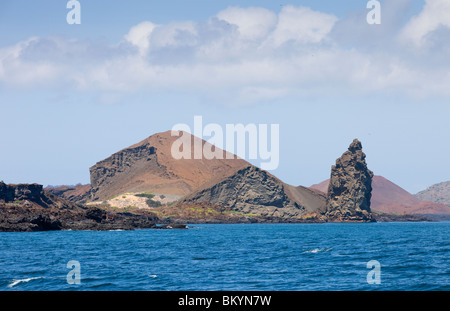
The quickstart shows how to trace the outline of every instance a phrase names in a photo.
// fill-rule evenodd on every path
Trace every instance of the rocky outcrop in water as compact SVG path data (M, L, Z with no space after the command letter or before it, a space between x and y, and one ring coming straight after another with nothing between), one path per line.
M381 176L374 175L372 179L372 184L371 211L373 212L391 213L400 215L407 214L433 214L437 215L450 214L450 207L440 203L426 201L422 201L418 198L391 181ZM318 190L324 193L327 193L329 185L329 178L321 183L313 185L309 188Z
M153 213L149 212L140 214L122 213L111 213L97 207L92 207L88 208L82 205L67 201L43 190L42 185L34 184L26 184L10 185L0 182L0 231L39 231L62 230L131 230L135 228L157 228L156 223L158 219Z
M136 228L156 228L156 217L137 215L126 213L109 213L97 207L92 207L88 209L67 210L63 210L52 208L45 208L33 206L27 206L23 204L15 203L8 203L4 204L0 204L0 231L42 231L65 230L93 230L97 231L116 230L132 230Z
M372 186L371 186L373 174L368 168L365 160L366 156L362 150L362 145L360 141L355 139L344 154L336 160L336 165L332 166L330 182L328 189L327 198L324 215L328 221L337 222L370 222L375 220L371 212L370 206Z

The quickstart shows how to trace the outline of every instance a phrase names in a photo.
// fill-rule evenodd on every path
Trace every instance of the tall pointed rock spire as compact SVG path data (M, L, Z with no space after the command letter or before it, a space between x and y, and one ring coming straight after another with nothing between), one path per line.
M329 221L344 222L369 222L374 221L371 211L370 206L373 172L369 170L365 160L366 156L362 151L362 145L360 141L356 139L351 143L348 149L341 157L336 160L336 165L332 165L331 175L325 210L325 215Z

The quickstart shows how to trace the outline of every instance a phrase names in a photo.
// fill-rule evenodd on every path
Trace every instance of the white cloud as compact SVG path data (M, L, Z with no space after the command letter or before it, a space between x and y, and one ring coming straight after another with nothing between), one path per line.
M138 48L141 54L145 54L148 50L149 46L149 38L152 33L157 26L157 25L149 21L145 21L131 28L129 32L123 37L129 42Z
M305 7L296 7L289 5L288 6L284 6L278 17L278 23L275 30L272 34L269 40L272 40L275 46L279 46L289 41L295 41L301 43L317 43L323 40L331 30L338 19L336 16L315 11Z
M406 42L410 42L418 46L422 46L426 43L428 35L441 27L445 27L450 28L450 0L426 0L426 3L422 11L416 16L409 21L400 34L400 38Z
M267 9L258 7L243 8L237 7L230 7L218 13L217 18L236 26L240 35L245 39L250 40L256 40L265 38L270 31L273 30L277 22L277 15L273 12Z
M281 98L291 95L312 96L348 94L362 95L391 92L413 96L450 96L447 85L450 85L450 64L446 62L436 64L436 58L428 54L411 56L413 49L396 48L369 50L366 44L353 43L350 48L330 35L338 21L337 17L303 7L286 6L278 13L262 8L249 8L229 7L206 21L183 21L157 25L149 21L141 23L131 28L122 41L114 45L59 37L51 38L34 38L0 49L0 84L30 86L61 87L61 82L79 91L112 93L141 91L148 92L185 92L221 102L250 103ZM437 8L428 3L423 11L403 28L403 34L408 33L408 28L414 20L425 21L431 16L444 23L445 14L436 12ZM422 22L420 38L425 38L434 28L433 24ZM395 25L396 32L391 35L397 36L401 28ZM108 102L111 96L98 96ZM338 34L341 38L347 32Z
M65 69L46 60L40 61L28 61L21 58L23 51L27 49L30 45L39 40L39 37L33 37L29 39L18 43L9 47L0 49L0 81L15 85L44 84L53 80L65 70Z
M156 48L172 47L183 46L191 46L196 45L197 41L196 42L197 31L195 23L191 21L187 21L185 22L173 22L166 25L163 25L155 30L150 39L150 45Z

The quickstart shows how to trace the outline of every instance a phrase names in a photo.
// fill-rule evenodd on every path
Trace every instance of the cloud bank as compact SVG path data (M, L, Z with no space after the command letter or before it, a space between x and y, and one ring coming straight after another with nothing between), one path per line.
M402 22L402 11L398 8L410 1L402 0L393 5L386 4L381 25L367 25L364 10L341 21L334 15L312 10L306 7L285 6L278 12L259 7L230 7L203 21L175 21L165 24L156 24L151 21L144 21L130 28L121 41L115 44L61 37L34 37L0 49L0 84L8 87L71 88L78 91L111 92L184 92L237 104L264 101L290 96L345 95L397 94L425 98L431 96L450 97L450 64L448 60L450 53L449 35L450 31L450 6L447 0L427 0L423 10L406 22Z

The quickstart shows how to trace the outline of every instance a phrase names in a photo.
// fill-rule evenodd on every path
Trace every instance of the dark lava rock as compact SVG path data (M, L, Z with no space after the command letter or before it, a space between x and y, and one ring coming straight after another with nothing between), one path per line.
M52 215L39 214L38 216L33 219L30 220L30 223L35 225L35 227L30 228L34 231L47 231L60 230L62 229L62 225L59 219Z
M230 175L214 181L205 185L199 189L180 200L180 203L206 203L223 206L243 215L254 218L258 218L263 217L267 222L276 219L286 222L299 219L307 213L311 211L315 211L324 205L325 199L323 196L303 187L294 187L284 183L274 176L267 172L253 165L249 165L237 171Z
M8 185L0 181L0 201L4 202L19 201L24 201L26 200L38 202L41 200L41 196L43 191L43 186L36 184L28 184Z
M86 213L86 218L91 219L98 223L99 223L106 219L107 217L107 212L98 208L90 208Z
M335 222L371 222L375 220L371 212L370 206L373 172L369 170L365 160L366 156L362 151L362 146L360 141L355 139L344 154L336 160L336 165L332 166L331 175L324 215L328 221Z
M155 214L143 212L141 214L121 213L115 212L113 213L97 207L88 207L65 200L43 190L42 185L32 184L6 185L0 181L0 231L39 231L62 230L132 230L136 228L156 228L156 224L159 220ZM165 229L175 229L182 228L183 225L167 225Z
M375 218L377 222L429 222L433 221L433 219L429 217L423 215L413 214L398 214L388 213L378 212L374 212L374 218Z

